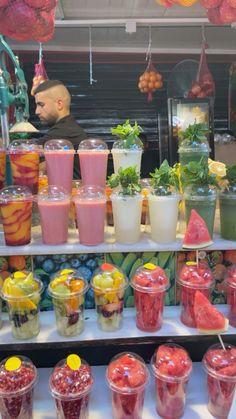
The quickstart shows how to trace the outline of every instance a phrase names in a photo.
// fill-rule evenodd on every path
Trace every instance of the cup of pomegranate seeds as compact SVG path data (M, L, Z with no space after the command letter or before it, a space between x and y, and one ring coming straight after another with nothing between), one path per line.
M0 364L0 417L3 419L32 419L33 405L33 395L34 387L37 377L37 370L31 360L23 356L15 356L4 359Z
M91 368L87 362L75 354L71 354L66 359L62 359L54 368L49 380L49 384L52 396L54 399L56 407L56 414L58 419L87 419L89 410L89 398L93 383L93 377Z

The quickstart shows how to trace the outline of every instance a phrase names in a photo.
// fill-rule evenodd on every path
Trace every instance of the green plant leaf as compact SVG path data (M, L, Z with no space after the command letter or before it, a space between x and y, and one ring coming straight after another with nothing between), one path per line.
M136 166L131 166L129 167L124 169L120 168L118 172L118 174L112 174L112 175L108 177L108 185L112 188L114 188L120 186L122 191L123 195L127 195L132 196L141 191L140 176L137 170Z
M159 169L157 167L153 173L150 173L151 179L151 184L153 187L157 195L167 195L171 194L170 188L175 187L178 191L180 187L179 182L179 181L175 168L170 167L167 160L164 160L161 165Z

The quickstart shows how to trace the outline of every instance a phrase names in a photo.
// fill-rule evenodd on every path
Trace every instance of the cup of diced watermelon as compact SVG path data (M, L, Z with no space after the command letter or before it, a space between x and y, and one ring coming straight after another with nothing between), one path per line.
M152 371L155 377L156 397L156 410L159 415L164 418L175 419L182 417L184 413L186 401L186 394L187 386L192 367L192 362L186 350L179 345L170 343L171 344L164 344L159 346L152 357L151 362Z
M227 268L226 274L225 277L227 288L227 303L229 307L229 311L228 315L229 323L234 327L236 327L236 264L234 264Z
M131 280L131 285L134 289L134 295L136 311L136 324L139 329L150 332L155 331L161 328L162 322L164 303L165 290L169 287L169 280L164 270L158 266L151 263L147 263L137 269Z
M144 361L141 357L134 353L130 352L124 352L113 357L108 366L106 372L106 376L107 382L111 390L113 419L141 419L142 417L143 406L144 402L145 390L149 377L149 373Z
M214 417L221 418L227 418L231 407L236 387L236 347L230 344L224 343L225 351L220 344L213 345L208 349L203 358L203 367L207 374L207 379L208 395L209 399L208 404L208 410Z
M89 401L93 383L93 377L91 368L87 362L75 354L71 354L65 359L63 359L57 363L53 370L49 380L49 384L52 396L54 400L56 408L56 417L59 419L70 419L74 418L79 419L87 419L89 414Z
M214 281L213 274L207 262L201 260L198 264L195 262L186 262L181 269L177 281L180 287L181 319L182 323L189 327L196 327L196 321L194 313L194 302L195 294L197 290L201 292L208 298L210 297L211 288L213 287Z

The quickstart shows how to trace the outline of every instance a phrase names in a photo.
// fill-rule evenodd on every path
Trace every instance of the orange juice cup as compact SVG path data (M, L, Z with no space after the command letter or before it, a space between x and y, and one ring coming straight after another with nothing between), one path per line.
M28 187L22 186L10 186L2 189L0 193L0 208L2 220L5 239L6 245L13 246L25 245L31 242L31 232L32 210L32 201L33 197L31 192Z
M14 140L9 146L10 163L11 167L12 176L14 185L23 185L29 187L33 194L37 194L38 190L39 170L39 158L42 151L42 146L38 145L35 141L31 140Z

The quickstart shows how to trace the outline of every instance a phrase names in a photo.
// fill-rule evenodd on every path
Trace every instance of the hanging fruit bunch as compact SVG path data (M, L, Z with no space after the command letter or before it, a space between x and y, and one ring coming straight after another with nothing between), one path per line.
M139 90L143 93L147 93L148 97L147 98L148 102L151 102L153 99L153 93L157 90L162 88L163 84L163 79L161 74L157 71L152 63L151 58L147 67L145 71L141 76L140 74L138 85Z
M200 0L201 5L206 9L207 9L207 17L209 21L213 24L217 25L230 24L236 22L236 0Z
M190 90L188 93L188 98L197 98L214 97L215 93L215 85L214 80L210 71L208 67L205 50L208 46L206 42L203 42L202 45L198 71L196 79L192 85Z

